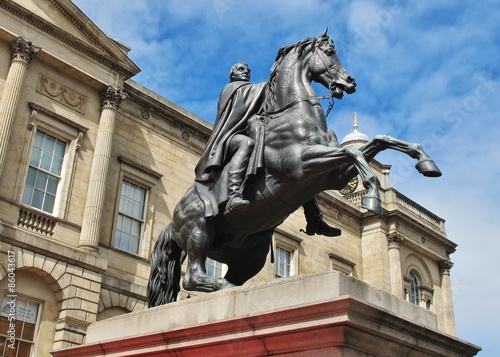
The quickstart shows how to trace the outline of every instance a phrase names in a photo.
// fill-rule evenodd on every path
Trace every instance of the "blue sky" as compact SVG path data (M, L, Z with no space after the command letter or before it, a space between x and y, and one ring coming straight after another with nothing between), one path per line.
M425 179L414 170L412 160L400 153L384 153L376 158L383 163L392 165L391 183L398 190L445 219L448 238L458 244L457 252L451 255L454 266L451 271L458 337L483 347L480 357L499 356L500 309L498 305L500 284L496 279L496 262L499 250L500 192L495 185L500 175L500 4L497 0L484 0L480 2L451 0L408 2L397 1L261 0L250 1L238 0L154 0L125 2L117 0L74 0L76 4L106 33L132 47L130 56L143 70L134 80L208 121L213 123L219 93L228 80L229 67L241 59L251 65L253 82L266 81L279 48L308 37L317 36L328 26L344 66L358 82L357 92L337 102L329 118L329 124L341 139L352 130L351 113L358 112L360 130L369 136L384 133L409 141L421 143L442 169L443 178Z

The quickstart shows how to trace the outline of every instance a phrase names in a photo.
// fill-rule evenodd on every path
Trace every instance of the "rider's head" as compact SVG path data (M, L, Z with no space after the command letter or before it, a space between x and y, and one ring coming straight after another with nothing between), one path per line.
M247 83L250 79L250 74L251 70L245 62L238 62L232 66L231 69L229 77L230 78L230 82L237 81L247 81Z

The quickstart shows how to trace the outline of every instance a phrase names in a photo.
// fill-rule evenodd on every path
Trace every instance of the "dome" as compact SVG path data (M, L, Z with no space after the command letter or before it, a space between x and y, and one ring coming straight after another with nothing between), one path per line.
M342 146L348 145L363 144L369 141L369 137L365 134L359 131L358 128L356 112L352 117L354 120L353 132L350 133L346 135L343 139L341 143Z

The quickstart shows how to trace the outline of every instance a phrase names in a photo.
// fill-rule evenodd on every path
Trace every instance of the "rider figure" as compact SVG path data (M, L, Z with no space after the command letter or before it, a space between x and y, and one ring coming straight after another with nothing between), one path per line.
M217 116L212 134L195 170L197 183L206 183L219 179L222 169L228 165L226 182L218 182L223 193L227 193L227 197L221 196L227 200L224 214L245 212L251 203L242 196L244 179L249 175L254 175L258 168L262 166L261 158L263 139L261 139L262 123L258 120L249 121L252 116L260 111L265 99L265 82L256 84L249 83L251 70L245 62L238 62L231 67L229 78L230 82L223 90L219 98ZM319 234L327 236L337 236L341 233L340 229L329 226L322 218L322 214L314 198L303 205L305 215L307 222L306 233L310 235Z

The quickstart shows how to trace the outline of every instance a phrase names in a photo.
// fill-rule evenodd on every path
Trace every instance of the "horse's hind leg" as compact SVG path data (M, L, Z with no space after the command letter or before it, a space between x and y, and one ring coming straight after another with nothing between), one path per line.
M181 210L177 210L173 217L178 230L185 243L184 249L186 252L188 260L188 266L183 281L183 286L186 290L195 291L210 292L234 286L225 279L212 277L206 274L205 264L213 238L213 233L208 225L204 216L203 205L195 193L196 197L190 196L192 200Z
M194 229L187 243L187 248L188 266L183 281L183 286L186 290L208 292L216 291L227 288L235 286L223 278L217 278L209 276L206 273L205 263L207 258L209 245L208 247L206 243L206 233L198 229Z
M405 153L411 157L418 160L417 164L415 166L418 171L425 176L430 177L437 177L441 176L441 172L435 163L427 154L419 144L406 142L387 135L377 135L371 141L360 148L369 162L372 159L380 152L386 149L393 149Z

